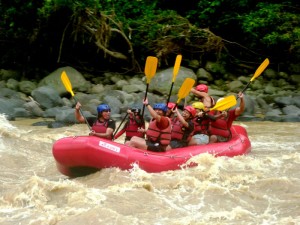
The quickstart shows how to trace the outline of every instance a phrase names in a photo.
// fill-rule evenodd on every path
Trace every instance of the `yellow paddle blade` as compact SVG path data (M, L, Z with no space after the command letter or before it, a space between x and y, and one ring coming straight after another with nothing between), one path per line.
M210 111L215 110L221 111L226 110L236 105L237 101L235 96L233 95L229 95L231 96L228 96L217 102L215 106L214 107L210 109Z
M67 91L73 96L74 96L74 93L73 92L71 83L65 71L63 71L61 75L61 79Z
M263 62L257 69L255 72L254 76L251 78L250 82L251 82L256 78L261 75L261 74L266 68L269 64L269 60L267 57Z
M178 93L178 97L177 104L179 103L181 99L186 97L190 92L190 91L194 85L195 81L195 80L190 78L186 78L180 88Z
M154 76L156 72L158 62L158 58L157 57L149 56L148 56L146 60L145 70L144 70L147 80L147 84L149 84L151 80Z
M179 71L180 66L182 58L182 55L177 55L175 62L174 68L173 71L173 77L172 82L175 82L175 80Z

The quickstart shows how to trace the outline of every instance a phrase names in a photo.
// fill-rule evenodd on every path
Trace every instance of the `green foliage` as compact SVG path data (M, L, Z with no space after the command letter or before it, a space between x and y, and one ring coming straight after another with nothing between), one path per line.
M233 0L201 0L203 1L198 1L197 5L186 13L186 17L192 21L195 24L200 27L209 27L215 29L223 25L226 21L234 19L238 13L243 13L243 11L247 10L251 4L251 0L241 0L237 1Z
M297 51L299 51L299 26L300 22L299 11L299 5L298 1L294 0L277 1L275 0L264 1L244 0L202 0L197 2L197 5L186 13L186 17L195 24L200 27L207 27L215 33L219 34L224 38L241 44L252 51L261 50L265 51L265 54L270 54L279 55L283 58L292 58L288 55L293 54L297 55Z
M0 6L0 28L1 26L0 33L0 37L11 38L19 38L23 39L25 37L29 37L25 34L30 34L32 30L33 25L36 24L38 19L37 14L37 8L41 5L37 2L17 0L16 1L2 2Z
M299 48L299 42L300 36L299 29L300 19L299 14L295 13L291 10L292 6L288 4L277 4L259 3L256 10L251 11L248 15L244 15L239 18L241 22L241 26L247 37L251 46L255 46L255 40L260 40L261 43L269 48L273 48L277 46L283 45L290 54L290 50L295 48Z
M132 1L124 0L102 0L100 9L105 12L109 14L114 13L119 17L117 18L123 18L121 19L124 23L127 19L132 20L142 17L145 15L153 15L154 12L156 8L157 0L130 0Z
M7 61L18 61L21 54L28 59L34 53L38 59L42 58L37 54L43 54L49 57L57 57L63 34L67 40L63 46L72 55L74 47L80 45L81 50L98 51L91 31L88 35L85 29L90 25L90 30L97 30L97 36L105 39L104 46L111 50L119 50L121 45L124 55L130 44L137 58L143 61L147 55L154 54L164 57L170 54L175 54L183 49L187 51L186 58L192 58L196 52L201 52L197 57L208 52L218 52L222 47L221 40L208 33L215 34L228 41L226 48L230 52L229 44L235 42L245 47L234 50L237 56L248 55L243 51L248 48L253 52L258 51L266 55L271 55L285 60L290 58L299 59L300 37L299 5L298 0L269 0L265 1L247 0L191 0L187 2L168 0L48 0L33 1L29 0L6 0L0 2L0 37L2 41L0 48L6 50L6 54L1 54L0 63L4 62L3 57L15 55L15 58L7 58ZM110 28L119 30L113 34L109 33ZM168 7L164 7L164 3L169 3ZM116 38L114 42L110 43L112 38ZM131 41L123 43L126 38ZM182 9L188 4L187 10ZM5 44L15 42L9 46ZM225 56L233 54L231 52ZM110 44L114 46L105 46Z

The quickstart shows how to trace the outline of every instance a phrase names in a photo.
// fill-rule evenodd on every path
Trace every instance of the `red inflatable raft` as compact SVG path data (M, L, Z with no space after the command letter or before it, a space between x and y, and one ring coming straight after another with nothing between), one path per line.
M180 169L182 165L188 161L192 157L204 153L209 153L218 156L226 156L231 157L248 153L251 149L251 144L246 131L242 126L233 125L231 130L233 135L232 139L228 142L211 144L198 146L192 146L170 150L170 151L158 153L158 152L145 151L127 146L122 144L92 136L83 136L67 137L57 140L53 146L53 155L56 161L58 170L63 174L72 177L87 175L103 168L117 167L123 170L127 170L132 168L134 163L138 164L140 168L148 172L157 172ZM194 163L187 165L189 167L197 165Z

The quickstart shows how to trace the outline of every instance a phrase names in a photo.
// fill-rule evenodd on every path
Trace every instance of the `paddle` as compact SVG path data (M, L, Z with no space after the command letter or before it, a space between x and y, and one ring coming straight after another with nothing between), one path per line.
M241 92L244 93L245 91L254 79L261 75L262 73L266 68L269 64L269 60L270 59L266 58L259 67L258 67L253 76L245 87Z
M122 120L118 127L112 136L112 139L114 139L114 137L117 133L119 129L127 117L128 115L128 113L126 113L126 114Z
M190 78L186 78L180 88L177 97L178 95L178 99L175 106L174 107L175 109L181 100L182 99L186 97L190 92L190 91L194 85L195 81L195 80Z
M172 82L170 90L166 104L167 105L168 105L172 91L174 84L175 81L178 73L179 71L180 66L182 58L182 55L177 55L175 62L175 63L173 71L173 75Z
M148 97L147 96L149 84L151 80L154 76L156 72L158 62L158 58L152 56L148 56L146 60L146 63L144 72L146 76L147 80L146 89L144 100ZM142 112L141 118L142 117L143 119L144 113L145 105L143 105Z
M74 92L73 92L71 83L65 71L63 71L61 75L61 79L64 85L66 90L71 94L74 99L76 103L78 102L76 98L75 97ZM82 115L85 120L86 123L90 131L91 129L91 128L81 109L81 107L79 110L81 115Z
M223 111L228 109L236 105L237 101L235 96L234 95L230 95L230 96L225 97L216 103L214 107L208 110L210 111L214 110Z

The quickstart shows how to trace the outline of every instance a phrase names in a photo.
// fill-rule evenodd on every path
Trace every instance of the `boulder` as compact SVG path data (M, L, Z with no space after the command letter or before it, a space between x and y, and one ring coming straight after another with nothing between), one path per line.
M86 92L89 88L89 82L86 81L82 74L75 69L71 67L63 67L56 70L44 78L38 83L38 87L45 86L50 86L55 89L58 93L59 95L66 94L67 92L65 87L62 82L61 77L62 72L65 71L70 81L72 88L73 92L79 91Z
M53 88L49 86L41 86L34 90L33 90L31 94L36 101L40 104L41 108L46 109L58 106L62 106L63 104L63 102L57 91Z
M167 97L170 91L173 75L173 67L168 69L157 72L155 76L152 79L149 85L149 90L147 91L152 92L160 95L164 95ZM191 78L195 80L195 86L197 82L197 78L194 72L190 69L184 67L180 67L178 74L174 83L173 89L172 90L172 94L177 94L181 86L185 79L186 78Z
M37 84L31 81L22 81L20 82L19 83L19 90L24 93L28 95L30 95L33 90L36 89L37 85Z

